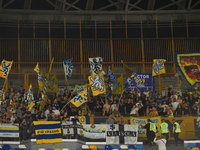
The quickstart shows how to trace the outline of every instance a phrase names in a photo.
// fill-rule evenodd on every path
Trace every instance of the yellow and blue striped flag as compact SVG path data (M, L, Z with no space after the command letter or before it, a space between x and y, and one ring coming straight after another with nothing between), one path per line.
M33 91L32 84L30 84L29 90L27 95L28 105L28 106L31 110L32 108L35 104L33 93Z
M73 91L73 93L77 93L83 90L87 87L90 87L90 84L86 84L84 85L76 85Z
M76 106L77 107L78 107L85 103L86 101L87 103L87 88L85 88L85 89L72 99L70 102Z
M121 76L116 80L112 83L112 93L115 94L121 94L122 93L124 88L123 87L123 74L121 74Z
M62 142L61 126L60 121L34 121L35 131L36 138L36 142L37 144L50 143L58 143Z
M9 61L3 60L0 67L0 77L5 78L7 78L10 71L11 67L13 63L13 61Z
M65 74L66 81L67 80L71 77L73 69L73 66L71 62L73 58L70 59L65 61L63 61L63 65Z

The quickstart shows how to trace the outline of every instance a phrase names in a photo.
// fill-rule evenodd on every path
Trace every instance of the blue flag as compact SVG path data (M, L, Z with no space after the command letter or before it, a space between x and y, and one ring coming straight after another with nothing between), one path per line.
M109 68L107 78L109 81L114 81L116 78L112 71L110 65Z
M67 80L71 77L73 69L73 66L71 62L73 58L70 59L65 61L63 61L64 70L65 74L65 76Z
M128 77L126 81L124 89L125 88L131 83L131 82L133 78L137 76L138 73L134 73L129 77Z

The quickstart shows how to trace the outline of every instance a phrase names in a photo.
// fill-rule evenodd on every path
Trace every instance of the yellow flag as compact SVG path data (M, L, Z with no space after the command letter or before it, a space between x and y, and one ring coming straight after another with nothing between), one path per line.
M35 72L40 73L39 64L37 63L36 67L34 69Z
M83 91L73 98L70 102L76 106L77 107L81 106L83 104L87 101L87 89L86 87Z
M164 59L154 59L153 62L152 75L154 76L162 74L166 73L165 72L165 68L164 63L167 61Z
M3 60L0 67L0 77L4 78L8 78L8 75L10 71L11 67L13 63L13 61L9 61Z
M85 89L85 88L91 86L88 84L84 84L86 85L76 85L73 91L73 93L76 93L81 91Z
M129 78L132 74L133 72L126 64L125 65L121 59L121 61L122 63L126 73Z
M56 93L58 92L58 86L57 77L55 73L53 76L50 76L48 82L47 80L48 84L47 82L48 87L47 85L47 91L45 92Z
M93 96L98 96L96 95L102 94L106 92L106 87L104 81L104 79L102 73L100 73L98 74L89 76L88 79L91 86L92 92L93 92Z
M112 93L115 94L121 94L122 93L124 88L123 85L123 73L118 79L113 82L113 86Z

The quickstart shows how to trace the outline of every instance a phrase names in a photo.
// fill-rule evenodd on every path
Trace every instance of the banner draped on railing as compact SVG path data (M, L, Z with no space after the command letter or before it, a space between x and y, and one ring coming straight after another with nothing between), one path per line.
M19 138L19 127L14 125L10 123L11 124L0 124L0 137L8 137L15 138Z

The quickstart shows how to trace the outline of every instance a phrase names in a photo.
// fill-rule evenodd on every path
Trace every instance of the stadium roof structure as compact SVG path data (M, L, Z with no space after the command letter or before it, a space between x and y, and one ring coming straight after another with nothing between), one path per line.
M178 24L184 23L187 17L188 23L194 25L200 25L200 0L0 0L0 26L16 26L16 22L19 20L26 25L30 25L33 23L33 19L41 28L44 24L48 24L48 20L51 20L55 27L59 27L63 26L63 18L66 17L67 24L72 27L78 27L80 20L83 21L85 26L94 26L94 22L95 20L99 23L101 27L109 26L110 20L114 21L117 27L123 25L126 20L127 24L133 27L139 27L141 20L147 24L155 24L156 17L161 25L165 26L169 26L170 18L172 17L174 21L178 22Z

